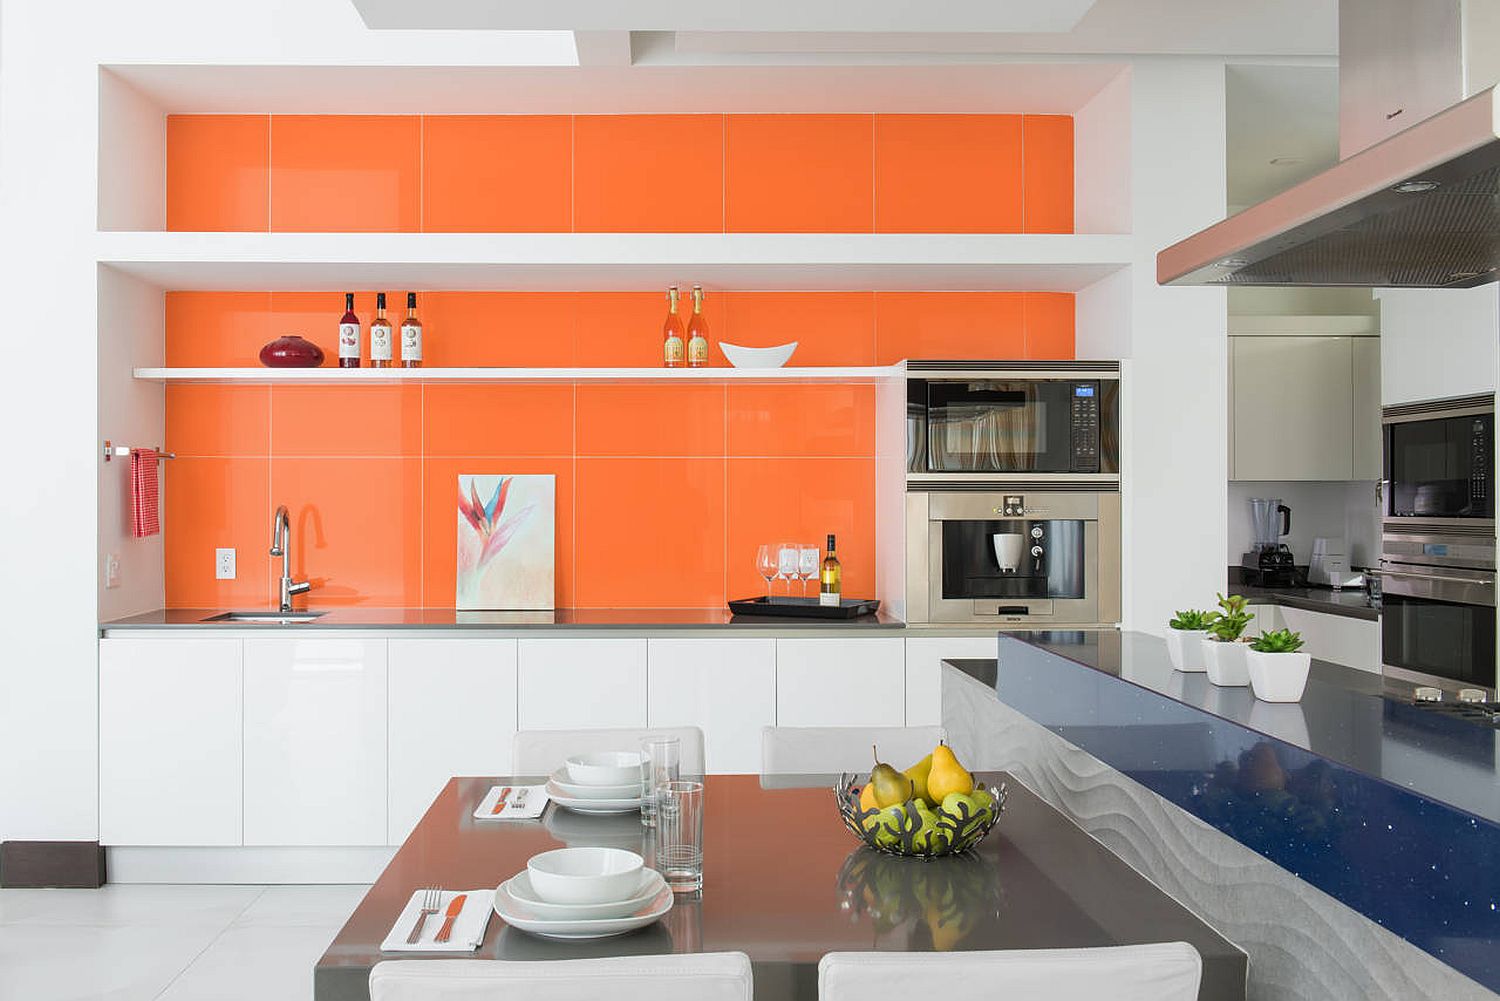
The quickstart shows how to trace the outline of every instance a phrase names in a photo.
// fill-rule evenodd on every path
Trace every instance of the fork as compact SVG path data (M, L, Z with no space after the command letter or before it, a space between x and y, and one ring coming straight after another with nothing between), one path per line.
M419 915L415 925L405 942L410 945L418 942L426 920L429 915L437 913L441 908L441 900L442 892L441 888L434 886L422 888L423 895Z

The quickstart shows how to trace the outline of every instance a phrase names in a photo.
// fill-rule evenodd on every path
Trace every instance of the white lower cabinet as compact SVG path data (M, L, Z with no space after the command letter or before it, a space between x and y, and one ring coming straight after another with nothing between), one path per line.
M777 654L776 724L780 726L901 726L905 724L905 640L899 636L887 638L792 638L776 640Z
M647 706L648 726L699 726L705 733L706 770L711 773L760 773L762 728L776 723L776 640L759 638L650 639Z
M521 729L553 729L597 727L645 727L647 723L647 640L643 638L556 638L518 640L518 724Z
M197 637L107 638L99 643L100 837L102 844L133 846L236 846L242 844L241 727L242 668L240 639Z
M401 844L448 780L454 776L510 774L512 739L517 727L517 640L504 638L396 637L388 641L388 844Z
M959 636L908 638L905 642L905 726L935 726L942 724L941 669L943 660L953 658L996 659L998 646L997 635L992 632L983 636Z
M291 638L248 638L244 640L244 839L246 845L341 846L385 845L387 838L387 644L385 640L350 637Z
M1302 634L1305 650L1315 658L1370 672L1381 672L1381 657L1380 621L1286 607L1279 608L1284 627Z

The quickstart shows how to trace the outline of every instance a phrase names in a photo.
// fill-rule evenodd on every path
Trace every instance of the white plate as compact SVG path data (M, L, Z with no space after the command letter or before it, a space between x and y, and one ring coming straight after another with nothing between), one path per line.
M595 786L575 783L568 780L566 768L559 768L550 775L550 782L565 795L578 799L619 799L640 798L641 782L616 785Z
M555 783L548 781L547 792L553 803L563 808L586 814L616 814L640 810L641 800L639 795L632 798L612 799L584 799L567 795Z
M495 895L494 910L506 924L542 937L560 939L594 939L623 934L650 925L658 920L672 908L674 897L672 890L664 885L656 895L630 915L611 919L563 920L541 917L538 912L513 897L502 887Z
M499 892L504 892L519 905L535 912L538 917L565 920L613 919L630 915L655 898L665 884L664 878L656 870L642 869L640 883L626 900L598 904L580 905L555 904L542 900L530 882L529 873L524 870L501 885Z

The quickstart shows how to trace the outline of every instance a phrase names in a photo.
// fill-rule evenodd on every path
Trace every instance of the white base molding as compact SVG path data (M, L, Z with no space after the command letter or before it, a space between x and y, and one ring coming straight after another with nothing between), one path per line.
M395 847L110 847L106 849L111 883L307 884L372 883L394 856Z

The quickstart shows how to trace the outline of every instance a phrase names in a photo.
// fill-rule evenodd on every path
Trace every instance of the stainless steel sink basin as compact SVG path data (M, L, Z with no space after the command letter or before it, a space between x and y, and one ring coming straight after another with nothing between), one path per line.
M291 624L312 622L327 613L320 611L295 611L289 612L267 611L232 611L204 618L204 622L262 624Z

